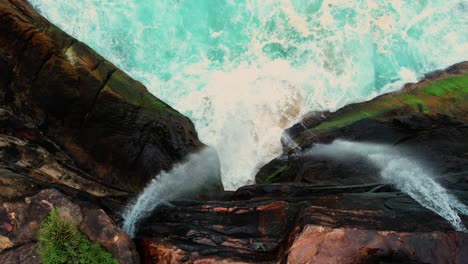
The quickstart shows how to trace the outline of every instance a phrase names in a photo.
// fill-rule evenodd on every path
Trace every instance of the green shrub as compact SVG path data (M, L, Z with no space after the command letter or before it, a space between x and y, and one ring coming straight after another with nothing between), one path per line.
M118 263L109 252L105 251L98 243L92 242L81 233L80 233L75 225L58 217L58 210L56 207L45 220L41 224L41 228L38 234L39 247L38 252L44 264L98 264L118 264Z

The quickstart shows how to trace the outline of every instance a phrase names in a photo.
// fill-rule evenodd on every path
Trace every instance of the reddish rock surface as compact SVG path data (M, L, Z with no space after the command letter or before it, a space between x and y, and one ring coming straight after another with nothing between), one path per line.
M288 251L287 263L294 264L316 263L341 264L370 263L465 263L468 259L468 251L465 244L468 240L468 234L455 232L438 232L408 233L389 231L379 231L348 228L331 229L319 226L307 225L297 237Z

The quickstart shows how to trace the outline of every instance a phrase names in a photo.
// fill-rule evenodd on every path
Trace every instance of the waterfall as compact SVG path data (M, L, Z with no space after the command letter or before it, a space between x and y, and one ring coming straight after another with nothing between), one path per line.
M124 220L123 228L132 238L137 230L137 223L158 206L162 204L166 204L171 201L183 197L187 197L198 194L204 189L216 183L219 178L219 161L216 152L212 149L206 148L198 153L189 155L185 162L178 164L171 170L167 172L162 172L149 183L135 200L127 205L122 216Z
M426 208L441 216L451 224L455 230L459 231L468 232L458 214L468 215L468 207L463 204L453 195L447 192L445 188L435 181L435 176L426 168L404 151L395 147L379 144L374 144L362 143L339 140L335 140L332 144L327 145L323 144L318 144L312 149L304 153L304 155L320 155L338 159L344 159L351 155L358 155L368 159L371 162L380 170L380 175L384 180L412 198Z

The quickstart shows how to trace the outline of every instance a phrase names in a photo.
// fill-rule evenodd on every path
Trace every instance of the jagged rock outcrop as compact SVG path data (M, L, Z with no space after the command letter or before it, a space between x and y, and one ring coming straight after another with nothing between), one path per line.
M459 263L466 263L468 256L468 234L454 231L452 226L441 217L382 180L379 170L362 157L348 157L344 160L334 160L328 156L300 155L299 150L292 150L285 146L284 154L263 167L257 175L258 184L241 188L233 193L226 193L208 202L183 201L173 202L171 207L166 206L160 207L140 223L137 234L139 246L145 249L141 259L146 263L310 263ZM314 113L287 131L304 152L318 143L329 143L336 139L381 143L400 148L405 148L416 156L423 154L439 176L436 180L443 185L463 203L468 205L468 117L468 63L464 62L432 74L419 83L406 85L402 91L380 96L368 102L346 106L334 113ZM468 226L468 215L460 215L462 223Z
M425 79L415 84L408 84L400 91L380 96L367 102L348 105L333 113L312 113L301 122L286 131L301 148L306 149L317 143L329 143L336 139L344 139L361 142L380 143L396 146L402 149L407 149L415 156L427 162L436 173L443 175L462 173L464 176L468 171L468 143L466 139L468 134L468 61L454 65L443 71L438 71L427 75ZM262 168L256 177L257 183L282 182L302 182L325 185L342 185L371 183L379 180L373 167L358 157L337 161L322 157L299 157L288 154L292 151L285 146L285 154ZM466 176L458 179L451 177L452 183L466 183Z
M142 84L134 80L82 43L66 34L37 13L25 0L5 0L0 2L0 103L7 109L61 147L80 168L101 183L134 192L138 191L153 177L162 170L170 169L174 163L181 160L189 153L199 150L203 145L198 139L192 122L165 103L150 94Z

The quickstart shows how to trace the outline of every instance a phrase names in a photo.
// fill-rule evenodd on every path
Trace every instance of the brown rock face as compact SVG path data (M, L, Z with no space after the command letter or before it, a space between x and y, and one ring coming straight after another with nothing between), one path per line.
M93 177L95 181L130 191L138 191L153 177L159 172L171 168L174 163L181 160L189 153L198 150L202 147L191 121L149 93L142 84L132 79L96 53L86 45L69 36L35 12L25 0L6 0L0 2L0 100L3 106L60 145L79 167Z

